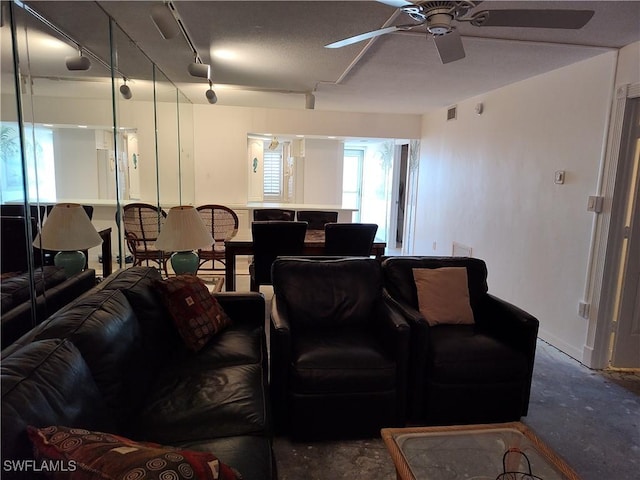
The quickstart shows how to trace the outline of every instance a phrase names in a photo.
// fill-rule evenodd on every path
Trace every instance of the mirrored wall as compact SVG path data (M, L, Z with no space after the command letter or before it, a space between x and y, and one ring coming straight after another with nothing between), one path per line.
M40 320L35 313L36 297L43 296L46 303L46 287L37 270L51 262L32 242L54 204L65 202L82 204L102 237L112 240L108 251L99 246L88 250L88 268L95 268L98 279L111 268L126 267L127 258L120 221L122 207L128 203L143 202L167 209L173 205L194 203L192 104L95 2L36 2L16 3L3 1L1 34L1 139L0 200L2 219L2 258L0 262L3 280L20 274L29 278L29 297L23 301L32 305L32 324ZM82 28L73 27L69 19L82 15ZM3 299L3 314L11 305ZM185 59L191 55L185 44Z

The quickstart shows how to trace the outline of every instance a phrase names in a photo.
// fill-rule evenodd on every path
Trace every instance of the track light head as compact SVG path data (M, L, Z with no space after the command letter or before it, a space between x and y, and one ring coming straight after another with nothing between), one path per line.
M119 90L121 95L124 99L128 100L132 98L132 93L130 87L124 83L124 84L120 86Z
M188 71L192 76L202 78L211 79L211 69L209 64L205 64L193 62L188 65Z
M217 96L213 89L211 87L206 91L205 95L207 99L207 101L211 104L216 104L218 99L217 100Z
M66 57L65 61L67 69L71 71L85 71L91 69L91 62L89 58L82 56L82 51L80 50L78 56L72 56Z
M180 32L180 28L170 8L167 4L164 3L159 5L155 5L151 10L151 18L164 39L171 39L177 36Z
M312 93L308 93L306 94L305 95L305 108L307 109L311 109L311 110L315 109L315 95Z

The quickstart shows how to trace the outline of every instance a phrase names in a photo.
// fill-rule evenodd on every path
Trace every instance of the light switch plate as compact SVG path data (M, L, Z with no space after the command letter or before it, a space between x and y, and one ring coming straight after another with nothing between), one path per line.
M555 176L554 181L555 184L564 184L565 178L565 171L561 170L555 172Z

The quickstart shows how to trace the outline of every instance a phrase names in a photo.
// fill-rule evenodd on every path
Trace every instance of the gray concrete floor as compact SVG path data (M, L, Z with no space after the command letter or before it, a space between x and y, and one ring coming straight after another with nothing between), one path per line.
M529 427L585 480L631 480L640 478L640 374L592 371L545 342L538 341L529 414L521 420ZM396 478L392 462L381 439L308 443L294 443L284 437L277 437L274 446L279 472L279 480L330 480L339 479L362 480L392 480Z

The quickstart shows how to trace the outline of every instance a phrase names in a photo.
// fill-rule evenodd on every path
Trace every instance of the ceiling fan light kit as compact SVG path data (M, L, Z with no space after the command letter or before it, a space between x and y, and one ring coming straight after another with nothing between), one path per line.
M390 26L358 35L326 45L325 48L339 48L362 41L372 39L390 33L401 31L408 31L421 27L426 28L427 36L432 36L436 49L443 64L463 59L465 54L460 34L451 22L464 22L477 27L505 27L575 29L582 28L595 15L593 10L584 10L546 9L541 10L519 9L503 9L472 12L482 1L421 1L393 0L377 0L378 2L397 8L417 23L405 25Z

